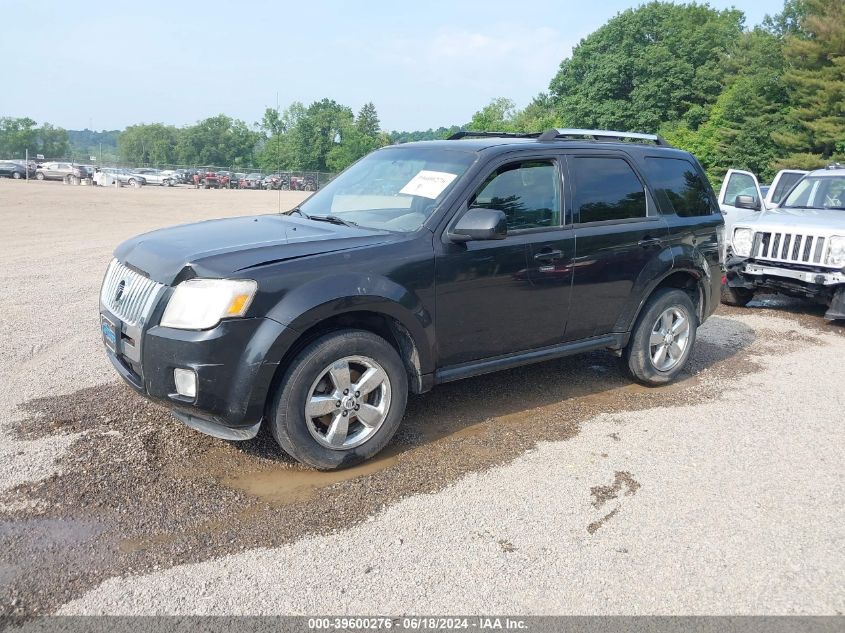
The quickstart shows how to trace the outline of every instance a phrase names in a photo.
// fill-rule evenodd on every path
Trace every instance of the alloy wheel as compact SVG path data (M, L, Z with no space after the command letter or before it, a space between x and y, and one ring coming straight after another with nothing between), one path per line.
M689 343L690 331L690 324L689 317L680 307L670 307L662 313L653 326L649 341L649 356L654 367L660 371L668 371L674 368L682 359Z
M383 367L371 358L360 356L349 356L337 360L319 374L309 390L304 412L308 429L312 437L322 446L335 450L346 450L359 446L371 438L381 427L389 414L391 398L391 386L389 378Z

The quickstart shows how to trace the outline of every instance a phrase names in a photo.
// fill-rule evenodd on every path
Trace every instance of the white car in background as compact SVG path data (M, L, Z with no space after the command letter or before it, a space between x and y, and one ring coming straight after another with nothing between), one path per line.
M141 175L145 180L147 185L152 185L171 186L175 184L175 178L172 173L168 173L152 168L138 168L129 170L130 171L135 174Z
M743 307L759 292L774 292L808 299L827 306L826 320L845 320L845 167L835 164L827 168L814 171L801 178L789 191L777 207L758 212L756 217L737 221L728 235L731 242L730 256L725 263L726 270L722 290L722 302ZM739 194L735 201L740 209L752 203L751 195Z
M725 236L732 236L732 227L735 222L748 220L756 218L763 210L775 208L784 198L792 188L807 172L800 170L780 170L769 187L761 187L756 176L750 172L741 170L729 169L723 181L718 200L725 222ZM742 199L738 200L741 195Z

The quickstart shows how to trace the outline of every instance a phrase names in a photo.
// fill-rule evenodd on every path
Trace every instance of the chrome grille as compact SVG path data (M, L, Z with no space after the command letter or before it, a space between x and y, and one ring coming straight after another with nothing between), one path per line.
M825 241L825 237L801 234L776 232L755 232L751 257L758 259L804 264L821 264Z
M156 282L132 270L114 258L108 268L101 291L101 301L106 308L126 323L134 326L142 322L152 309L152 305L163 285Z

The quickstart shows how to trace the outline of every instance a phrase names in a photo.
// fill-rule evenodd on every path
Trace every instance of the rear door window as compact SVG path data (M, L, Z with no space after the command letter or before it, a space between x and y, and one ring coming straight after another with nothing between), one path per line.
M645 161L645 170L660 207L667 213L674 213L681 217L703 216L712 214L715 210L712 198L705 183L692 163L684 159L653 157L647 157Z
M575 156L570 159L570 165L573 190L573 211L581 223L647 218L647 207L645 191L642 183L627 161L621 158L592 156Z

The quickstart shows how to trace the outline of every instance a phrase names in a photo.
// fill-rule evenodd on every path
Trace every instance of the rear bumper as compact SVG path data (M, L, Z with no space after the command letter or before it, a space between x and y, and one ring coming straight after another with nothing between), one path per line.
M120 376L137 391L146 397L171 407L173 415L192 428L216 437L233 440L251 439L258 432L273 379L286 347L295 337L292 331L272 319L261 318L223 321L217 327L203 331L190 331L154 326L145 331L141 339L139 364L124 354L120 344L115 353L107 349L107 355ZM196 375L196 397L188 398L177 393L173 371L178 368L192 370ZM106 316L113 320L115 316L105 311Z

